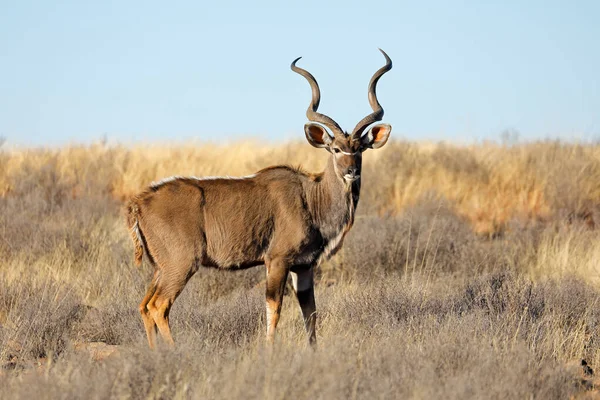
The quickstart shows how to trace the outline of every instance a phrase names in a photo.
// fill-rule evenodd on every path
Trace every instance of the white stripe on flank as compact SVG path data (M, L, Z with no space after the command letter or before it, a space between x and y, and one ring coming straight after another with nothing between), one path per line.
M208 176L204 177L186 176L173 176L166 178L159 180L161 181L152 182L150 186L153 188L159 187L167 183L181 179L193 179L199 181L206 181L222 179L231 180L242 180L249 179L253 178L257 176L257 174L253 174L245 176L240 177L222 176Z

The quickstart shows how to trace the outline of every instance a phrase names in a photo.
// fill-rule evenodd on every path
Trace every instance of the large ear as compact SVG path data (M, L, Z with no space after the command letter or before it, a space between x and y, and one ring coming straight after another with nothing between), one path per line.
M324 127L318 124L314 123L306 123L304 127L306 137L309 143L313 146L317 148L325 148L329 146L333 141L333 139L328 133Z
M363 151L369 148L377 149L385 145L388 139L391 132L391 125L387 124L377 124L370 128L368 132L361 137L361 148Z

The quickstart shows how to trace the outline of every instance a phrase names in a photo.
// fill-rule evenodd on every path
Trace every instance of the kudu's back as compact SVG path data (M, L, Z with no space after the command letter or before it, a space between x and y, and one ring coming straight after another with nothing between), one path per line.
M279 247L282 252L288 252L287 243L297 242L294 237L305 235L306 224L297 222L309 222L310 216L305 206L302 180L307 179L303 173L287 167L266 169L248 178L224 178L212 179L176 178L155 184L130 201L128 219L133 238L136 243L136 260L141 261L142 250L159 269L186 269L201 266L224 268L246 268L264 263L264 258L268 250L275 253Z

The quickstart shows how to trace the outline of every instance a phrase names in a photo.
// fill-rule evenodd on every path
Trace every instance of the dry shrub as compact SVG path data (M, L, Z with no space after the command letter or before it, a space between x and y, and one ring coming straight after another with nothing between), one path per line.
M9 306L6 318L9 323L9 327L0 341L2 348L1 356L5 359L9 357L16 357L20 360L28 360L60 355L65 349L74 323L81 319L85 311L79 303L77 298L68 286L56 281L47 280L37 282L17 281L12 284L5 282L0 282L3 288L3 292L0 300L3 306Z
M453 213L446 202L425 199L420 205L408 208L402 215L385 218L366 216L359 218L349 235L339 257L323 267L324 271L333 270L350 277L354 276L362 280L372 278L377 280L388 272L398 272L408 276L445 272L460 273L467 271L473 273L496 267L489 251L493 253L494 243L483 240L472 232L467 221Z
M119 356L96 362L80 355L70 347L40 372L16 371L0 377L0 395L26 399L37 391L49 397L204 398L390 398L519 398L530 396L552 399L567 398L581 390L576 376L570 373L561 360L584 356L593 366L600 362L596 348L599 293L580 280L551 281L537 284L513 274L494 273L482 275L467 283L460 280L435 279L429 287L405 281L393 274L385 280L368 284L349 284L319 288L317 295L321 311L318 351L307 349L293 299L286 295L279 339L270 352L263 345L263 302L260 293L242 291L234 292L211 304L199 305L186 298L172 314L178 347L173 351L149 352L143 343L122 348Z

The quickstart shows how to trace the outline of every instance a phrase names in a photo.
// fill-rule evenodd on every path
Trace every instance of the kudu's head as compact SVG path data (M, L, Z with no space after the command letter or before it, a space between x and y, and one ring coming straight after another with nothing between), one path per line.
M304 128L307 139L312 146L319 148L324 148L332 154L335 169L339 177L347 182L351 182L360 178L362 161L362 152L370 148L375 149L382 147L387 141L392 127L388 124L375 124L364 134L365 129L375 122L381 121L385 112L377 100L376 91L376 85L381 76L392 68L392 61L384 51L380 49L386 60L386 64L374 74L370 81L368 91L369 102L373 112L361 120L350 134L344 132L334 120L327 116L317 112L320 101L320 90L318 84L312 74L305 70L296 66L296 63L301 57L292 62L291 69L306 78L312 89L312 99L306 114L310 122L306 124ZM329 134L325 127L329 128L333 136Z

